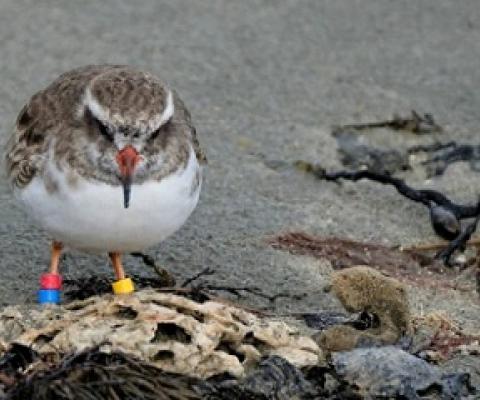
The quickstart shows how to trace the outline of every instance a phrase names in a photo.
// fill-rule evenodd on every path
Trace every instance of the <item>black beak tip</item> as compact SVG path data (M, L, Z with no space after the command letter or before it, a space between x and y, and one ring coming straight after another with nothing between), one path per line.
M127 182L123 184L124 206L125 209L129 208L131 192L131 187L130 183Z

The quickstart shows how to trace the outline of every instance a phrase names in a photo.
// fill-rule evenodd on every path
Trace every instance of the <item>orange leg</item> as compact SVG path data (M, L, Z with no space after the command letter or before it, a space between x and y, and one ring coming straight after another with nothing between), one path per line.
M109 254L115 273L116 281L112 283L112 287L114 294L120 295L121 294L128 294L134 292L134 285L131 279L125 277L125 273L122 265L120 253L116 252L111 252Z
M59 271L59 265L61 253L63 248L63 243L56 241L52 241L51 250L51 257L49 269L49 273L42 274L40 278L40 289L38 292L38 302L41 304L60 304L60 295L62 280Z
M114 252L112 252L108 254L110 258L114 269L115 275L117 281L120 280L125 279L125 273L122 265L120 253Z
M53 274L59 275L59 263L63 246L62 242L54 241L52 242L51 251L51 256L49 272Z

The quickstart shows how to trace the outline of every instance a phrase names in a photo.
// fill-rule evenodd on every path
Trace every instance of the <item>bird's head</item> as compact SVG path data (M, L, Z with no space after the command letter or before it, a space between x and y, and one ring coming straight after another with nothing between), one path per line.
M148 74L139 71L134 73L130 70L124 75L115 70L113 74L104 74L95 79L85 91L81 112L82 116L88 127L89 136L95 138L89 157L98 169L110 176L116 176L117 182L123 186L124 207L129 208L132 184L145 178L159 170L164 160L161 143L168 134L174 112L173 93L160 82ZM149 151L153 143L157 141L156 152Z

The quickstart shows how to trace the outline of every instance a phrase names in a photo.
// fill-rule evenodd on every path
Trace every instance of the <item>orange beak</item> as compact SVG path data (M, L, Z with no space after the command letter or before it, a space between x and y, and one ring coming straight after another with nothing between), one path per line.
M124 207L128 208L129 206L131 190L132 177L136 166L141 159L141 157L134 147L130 145L128 145L118 152L116 156L116 160L119 166L120 172L120 176L123 187L124 199Z

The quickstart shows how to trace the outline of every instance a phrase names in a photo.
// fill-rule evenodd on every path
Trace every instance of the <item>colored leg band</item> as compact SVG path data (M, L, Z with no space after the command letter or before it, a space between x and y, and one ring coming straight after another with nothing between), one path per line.
M41 275L40 280L40 285L41 289L54 289L58 290L60 289L62 284L62 280L61 275L57 274L47 273Z
M112 287L114 294L126 294L134 292L134 286L133 281L129 278L126 278L119 280L112 283Z
M38 292L38 303L41 304L59 304L60 302L60 291L55 289L40 289Z

